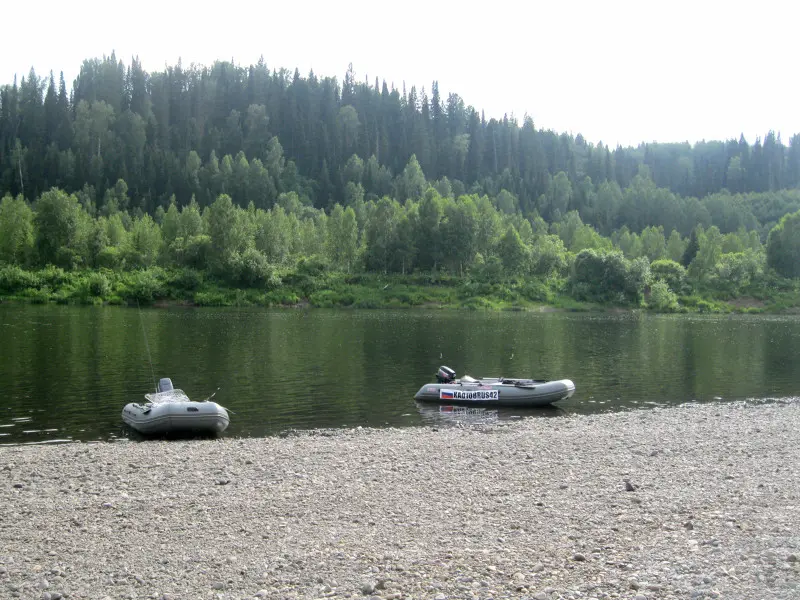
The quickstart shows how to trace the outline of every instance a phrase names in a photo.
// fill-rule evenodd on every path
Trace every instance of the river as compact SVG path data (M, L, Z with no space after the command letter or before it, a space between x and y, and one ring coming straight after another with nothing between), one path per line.
M800 394L800 318L795 316L758 316L653 315L639 312L605 313L540 313L437 310L359 311L354 310L231 308L146 308L0 304L0 444L17 444L140 439L121 423L121 407L153 389L154 378L169 377L193 399L213 398L232 412L230 428L222 435L237 437L283 435L299 429L429 425L444 426L662 406L678 403L787 398ZM430 382L440 364L452 367L458 375L527 377L574 380L576 395L551 410L453 410L417 404L412 397L423 383Z

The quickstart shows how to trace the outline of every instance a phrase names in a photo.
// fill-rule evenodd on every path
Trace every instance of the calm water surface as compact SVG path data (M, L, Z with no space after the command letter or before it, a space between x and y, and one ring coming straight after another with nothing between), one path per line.
M447 311L366 311L231 309L137 309L114 307L29 306L0 304L0 444L127 439L139 439L122 424L120 413L126 403L139 400L154 387L153 378L168 376L193 399L202 400L217 390L215 399L234 413L225 436L239 437L272 435L295 429L389 425L452 424L616 410L698 401L787 398L800 395L800 317L729 316L663 316L642 314L502 313ZM415 403L413 395L423 383L431 381L439 365L453 367L459 375L570 378L577 384L575 396L552 410L524 411L447 410Z

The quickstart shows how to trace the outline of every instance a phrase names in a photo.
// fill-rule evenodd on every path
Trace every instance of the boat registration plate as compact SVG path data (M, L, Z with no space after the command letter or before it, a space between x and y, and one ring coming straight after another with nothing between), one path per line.
M440 399L457 400L499 400L499 390L481 390L469 391L440 389Z

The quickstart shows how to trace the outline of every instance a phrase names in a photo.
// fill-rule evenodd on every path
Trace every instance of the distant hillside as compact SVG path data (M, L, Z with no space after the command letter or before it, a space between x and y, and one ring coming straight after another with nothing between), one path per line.
M439 182L456 197L464 192L497 197L504 189L514 209L556 220L569 210L578 210L586 221L607 232L624 224L635 230L658 223L634 214L611 217L597 206L603 183L629 188L638 173L648 174L655 185L683 198L704 198L725 189L732 193L780 191L800 185L800 136L794 135L787 146L773 132L749 144L745 139L686 144L648 144L633 148L594 146L575 136L537 129L532 121L486 119L456 94L441 98L435 81L427 88L389 89L384 81L357 82L351 69L340 83L336 78L269 68L263 61L245 68L221 61L209 67L184 69L179 63L163 72L146 73L135 59L128 67L112 56L84 61L70 95L63 79L43 78L34 73L0 89L0 191L33 199L54 185L69 192L81 192L100 208L119 179L125 180L132 205L150 213L174 196L181 207L194 196L205 207L224 190L239 204L270 208L281 192L296 191L304 201L320 209L350 203L356 198L375 199L388 195L401 201L414 192L400 177L413 154L427 182ZM786 208L772 205L769 221L773 224ZM563 171L567 182L554 179ZM748 204L747 211L761 219Z

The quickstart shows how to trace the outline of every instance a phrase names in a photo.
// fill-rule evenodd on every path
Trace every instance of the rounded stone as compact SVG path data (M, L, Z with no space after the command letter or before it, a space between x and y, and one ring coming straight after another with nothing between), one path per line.
M375 590L375 585L372 583L368 582L361 585L361 593L364 595L368 595L372 594Z

